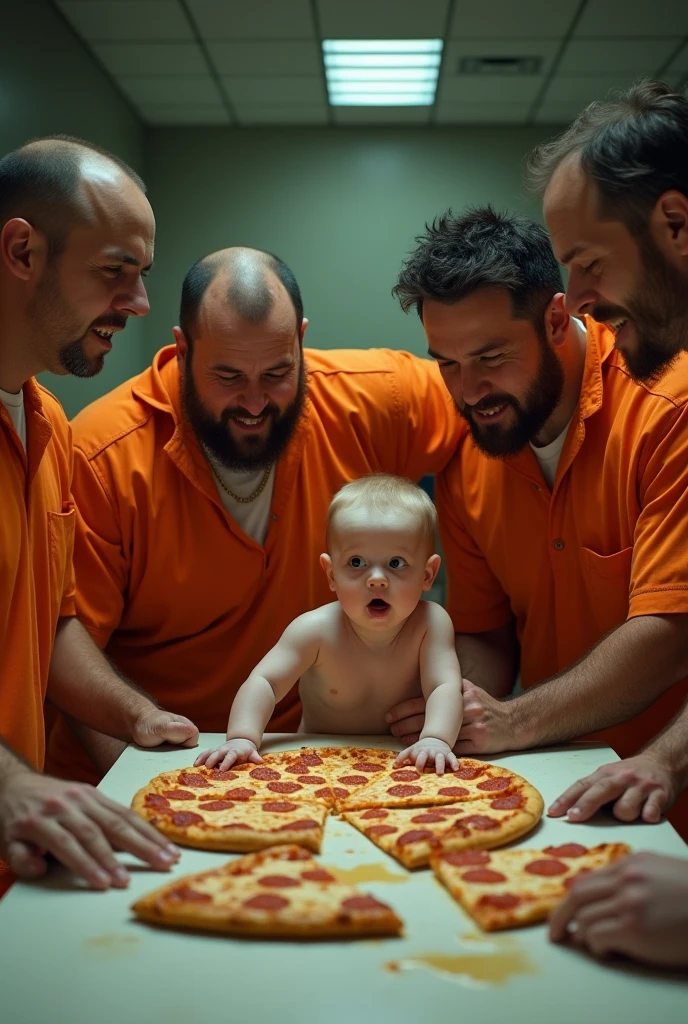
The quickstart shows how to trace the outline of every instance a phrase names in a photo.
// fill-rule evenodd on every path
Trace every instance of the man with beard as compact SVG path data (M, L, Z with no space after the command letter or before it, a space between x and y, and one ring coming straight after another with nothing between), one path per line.
M519 217L500 215L489 208L441 218L430 228L402 270L396 291L405 309L418 308L433 356L470 431L437 484L437 503L449 580L448 609L456 626L458 654L466 677L464 722L455 752L479 754L559 743L605 729L600 735L623 756L633 753L671 717L685 696L688 666L688 359L681 357L656 388L639 384L629 375L610 331L589 318L583 324L565 311L559 269L544 229ZM422 720L422 703L409 701L393 712L394 731L408 745ZM516 677L515 636L520 644L520 679L526 692L508 701Z
M416 479L446 466L463 430L435 365L405 353L380 350L324 351L302 349L306 326L300 289L289 268L273 255L251 249L232 248L209 255L191 267L183 284L179 327L174 330L176 345L160 350L151 368L83 411L74 422L76 457L74 492L79 514L76 545L77 607L90 633L121 671L207 731L223 732L231 703L241 683L295 617L332 599L318 559L324 549L326 512L332 495L345 483L376 470ZM93 779L111 763L122 747L98 735L82 734L95 765L61 722L51 735L50 762L55 771ZM296 689L278 704L269 731L296 731L301 716Z
M75 616L73 562L74 511L70 492L73 458L70 429L59 404L34 378L42 370L87 377L99 372L115 331L123 329L129 316L146 315L149 304L141 277L152 260L154 219L138 175L115 157L81 140L58 136L34 141L0 160L0 620L0 858L0 894L15 874L32 879L45 873L49 853L97 889L127 885L128 875L112 848L130 851L158 868L169 869L179 853L130 811L89 788L42 775L45 747L44 700L94 727L150 747L167 740L195 745L198 732L190 721L165 712L113 671Z

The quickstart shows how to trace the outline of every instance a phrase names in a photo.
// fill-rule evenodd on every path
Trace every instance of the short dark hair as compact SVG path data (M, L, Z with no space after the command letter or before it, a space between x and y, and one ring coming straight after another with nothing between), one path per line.
M677 190L688 196L688 99L661 82L643 80L624 93L590 104L564 133L534 150L527 165L529 182L534 191L544 192L556 168L571 154L579 154L581 169L596 183L601 199L601 212L605 216L621 220L634 230L645 231L649 215L659 197L668 190Z
M515 318L532 320L538 326L553 296L563 289L561 273L546 232L541 226L519 215L497 212L490 205L480 208L471 208L457 216L450 210L427 225L425 234L417 237L418 247L405 261L393 292L406 313L414 306L422 321L424 299L431 299L449 304L456 303L482 289L503 288L510 293Z
M96 153L115 164L145 193L145 184L138 174L117 156L88 141L70 135L52 135L32 139L23 146L0 159L0 228L13 217L23 217L47 236L49 259L55 258L63 248L70 229L74 223L83 219L83 210L80 204L81 165L85 150Z
M224 269L231 273L236 270L239 250L222 250L199 259L190 267L183 281L179 317L179 325L185 336L190 349L193 345L195 324L199 308L207 289L220 271ZM234 279L230 281L227 297L227 302L245 318L258 323L266 318L272 306L272 299L263 278L258 275L245 287ZM287 265L274 254L251 249L257 266L273 272L285 288L295 311L297 329L300 333L303 320L303 302L300 289L293 273Z

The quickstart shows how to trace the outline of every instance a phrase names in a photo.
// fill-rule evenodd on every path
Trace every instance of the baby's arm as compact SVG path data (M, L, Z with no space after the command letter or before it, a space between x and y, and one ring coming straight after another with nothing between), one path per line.
M319 620L316 612L309 612L299 617L289 625L278 642L259 663L239 689L232 704L227 731L227 742L216 748L204 751L196 758L195 765L206 764L209 768L219 764L220 770L226 770L236 762L252 761L258 764L261 760L258 751L264 730L278 701L282 699L299 679L317 660L320 638Z
M421 686L426 702L425 723L417 743L401 752L396 761L397 766L412 761L421 772L428 760L433 760L437 773L442 774L447 762L454 771L459 765L452 749L458 737L463 715L462 674L455 648L455 636L452 622L446 611L438 604L427 602L428 625L420 646L419 655Z

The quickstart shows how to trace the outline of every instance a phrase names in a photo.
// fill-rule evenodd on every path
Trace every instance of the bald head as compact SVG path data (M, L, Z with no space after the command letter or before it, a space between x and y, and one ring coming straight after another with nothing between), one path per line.
M267 319L285 292L294 310L296 331L300 332L303 319L303 304L299 287L291 270L277 257L264 251L241 247L233 247L215 252L199 260L190 268L183 283L180 313L180 326L190 346L192 346L200 308L206 295L211 291L214 299L219 288L223 299L238 316L252 324L260 324Z
M125 163L116 156L87 141L69 136L59 135L32 140L0 160L0 229L11 218L21 218L46 235L51 259L60 253L71 227L89 220L95 194L104 191L116 191L128 186L145 194L145 186L141 178Z

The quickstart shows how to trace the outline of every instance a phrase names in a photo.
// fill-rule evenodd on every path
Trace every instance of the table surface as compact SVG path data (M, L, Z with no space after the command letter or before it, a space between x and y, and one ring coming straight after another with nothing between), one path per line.
M548 943L544 924L489 937L481 932L427 870L410 874L345 822L330 817L320 860L392 905L406 923L403 939L315 942L244 940L153 928L135 921L128 908L134 899L171 878L222 864L231 855L186 849L171 876L133 867L130 889L103 893L84 891L59 867L38 884L16 884L0 904L0 1019L8 1024L133 1024L154 1021L176 1024L242 1019L260 1024L297 1020L333 1024L371 1021L420 1024L431 1015L498 1024L508 1021L532 1024L647 1024L655 1019L665 1024L688 1022L688 978L625 964L601 964L573 949ZM622 840L634 848L688 857L688 849L670 825L625 825L606 815L582 826L546 818L520 845L537 847L576 840L588 845ZM616 757L606 746L581 746L487 757L523 775L541 791L546 805L573 781ZM191 764L194 754L180 750L146 751L128 747L100 786L106 794L128 804L134 792L159 772ZM266 738L264 750L337 742L396 748L391 737L310 737L276 734ZM222 736L201 736L201 749L219 742Z

